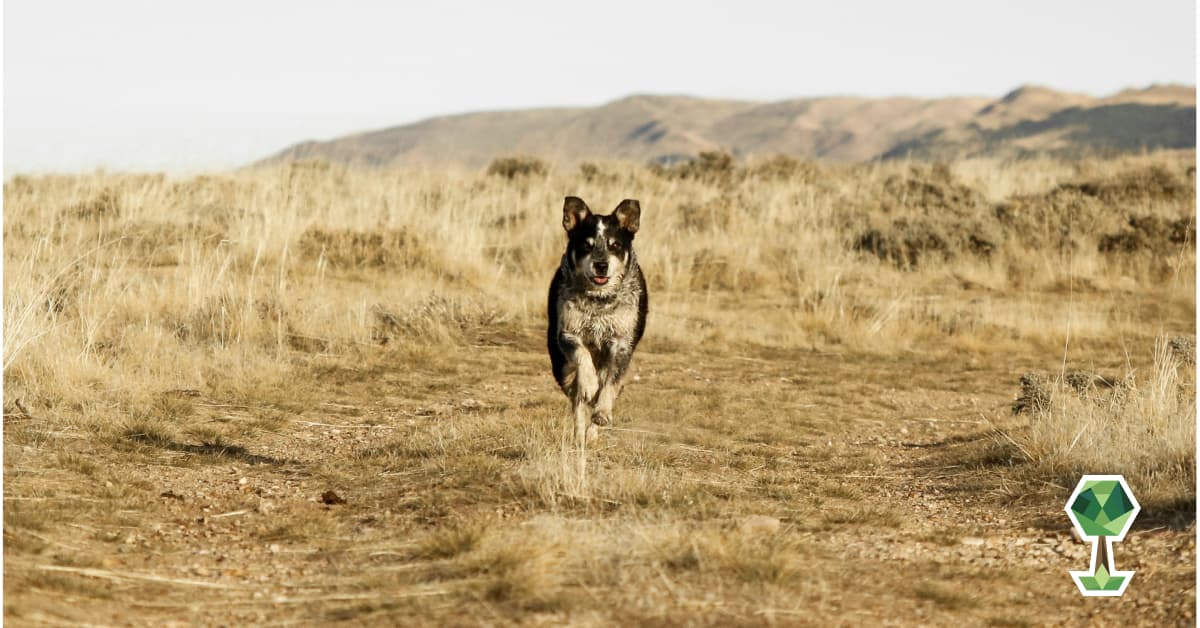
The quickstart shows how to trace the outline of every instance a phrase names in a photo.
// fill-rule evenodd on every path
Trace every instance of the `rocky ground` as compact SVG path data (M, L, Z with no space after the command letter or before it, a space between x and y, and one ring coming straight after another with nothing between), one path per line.
M1063 507L1071 488L1032 480L1005 434L1031 419L1010 409L1022 371L1056 366L1054 359L906 353L888 356L757 349L711 355L650 346L637 356L637 375L618 404L618 420L591 455L589 486L574 484L561 440L566 404L553 386L532 331L511 344L426 351L368 350L358 356L314 356L304 367L312 379L246 404L198 390L163 391L163 411L223 428L221 442L166 437L143 429L109 441L69 427L48 430L33 407L5 416L5 620L11 625L481 624L860 625L1193 625L1195 601L1195 514L1149 503L1129 535L1114 551L1118 567L1137 572L1124 598L1082 598L1066 571L1087 567L1090 547L1074 537Z

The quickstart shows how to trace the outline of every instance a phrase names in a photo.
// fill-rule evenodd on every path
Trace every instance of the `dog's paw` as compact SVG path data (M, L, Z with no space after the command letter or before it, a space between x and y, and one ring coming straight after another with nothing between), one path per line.
M576 398L583 400L589 404L594 403L594 400L598 393L600 387L599 382L594 370L578 369L575 384L575 388Z
M595 411L592 416L592 424L599 426L609 426L612 422L612 418L610 414L599 411Z

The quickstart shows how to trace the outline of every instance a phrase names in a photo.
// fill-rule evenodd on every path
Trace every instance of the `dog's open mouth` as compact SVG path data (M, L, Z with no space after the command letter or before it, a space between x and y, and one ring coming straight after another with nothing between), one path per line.
M596 276L592 278L593 283L597 285L604 285L608 282L609 278L605 276Z

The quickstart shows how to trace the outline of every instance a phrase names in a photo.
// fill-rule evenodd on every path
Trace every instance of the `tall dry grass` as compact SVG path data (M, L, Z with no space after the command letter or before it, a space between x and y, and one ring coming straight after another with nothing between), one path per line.
M165 391L216 390L233 399L304 404L291 382L313 356L375 351L381 344L418 354L445 342L506 344L535 337L544 315L545 287L561 253L560 205L565 194L580 195L601 212L634 195L646 209L637 248L652 291L650 347L732 352L794 347L877 352L948 350L1001 353L1021 347L1054 352L1067 343L1109 347L1114 353L1163 331L1189 333L1194 314L1194 178L1191 153L1162 153L1102 161L971 161L948 165L895 163L829 166L781 158L742 166L717 156L688 165L651 169L620 163L585 164L577 173L511 166L476 175L428 171L359 171L325 163L305 163L194 178L102 173L74 176L17 177L5 184L4 392L41 417L101 432L142 430ZM159 421L165 437L179 426Z
M781 158L743 165L719 155L666 169L597 162L564 173L524 158L499 162L491 173L361 171L313 162L194 178L117 174L13 178L4 187L5 617L14 621L169 621L182 616L213 624L357 620L370 623L516 622L647 623L698 612L732 622L839 616L850 608L917 623L929 603L972 624L1010 616L1016 581L1007 570L981 589L979 566L963 563L957 537L983 534L978 505L956 489L1067 482L1072 473L1124 471L1149 512L1193 500L1194 378L1153 343L1160 335L1195 334L1194 155L1162 153L1091 162L1040 161L830 166ZM651 286L651 317L625 404L633 420L606 431L592 452L586 487L573 464L562 398L546 374L542 330L547 285L562 252L561 203L566 194L582 195L598 212L637 196L646 212L636 245ZM1062 364L1136 371L1120 398L1050 391L1043 414L1002 420L1025 473L977 461L976 412L1008 413L975 400L1004 398L1017 384L994 375ZM916 486L929 490L930 518L901 516L895 508ZM1052 618L1074 612L1061 596L1026 600ZM1177 598L1178 573L1157 572L1155 588ZM895 558L905 567L879 578L879 561ZM949 458L927 478L926 456Z
M1162 337L1153 346L1153 361L1146 369L1132 369L1124 378L1113 381L1073 372L1027 394L1037 398L1030 409L1033 416L1029 424L1008 435L1031 465L1030 474L1071 487L1083 473L1123 474L1142 503L1160 511L1194 510L1196 423L1195 357L1193 343L1190 354L1173 347Z

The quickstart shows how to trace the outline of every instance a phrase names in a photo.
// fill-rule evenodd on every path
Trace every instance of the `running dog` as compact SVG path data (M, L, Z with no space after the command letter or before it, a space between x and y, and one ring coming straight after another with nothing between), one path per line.
M567 247L549 289L547 342L554 378L572 404L575 440L579 450L581 476L585 463L586 442L596 433L593 427L611 424L613 404L619 394L634 351L643 335L648 308L648 294L645 280L633 249L633 239L639 228L641 210L638 200L624 199L609 216L593 214L581 198L570 196L565 199L562 223L568 237Z

